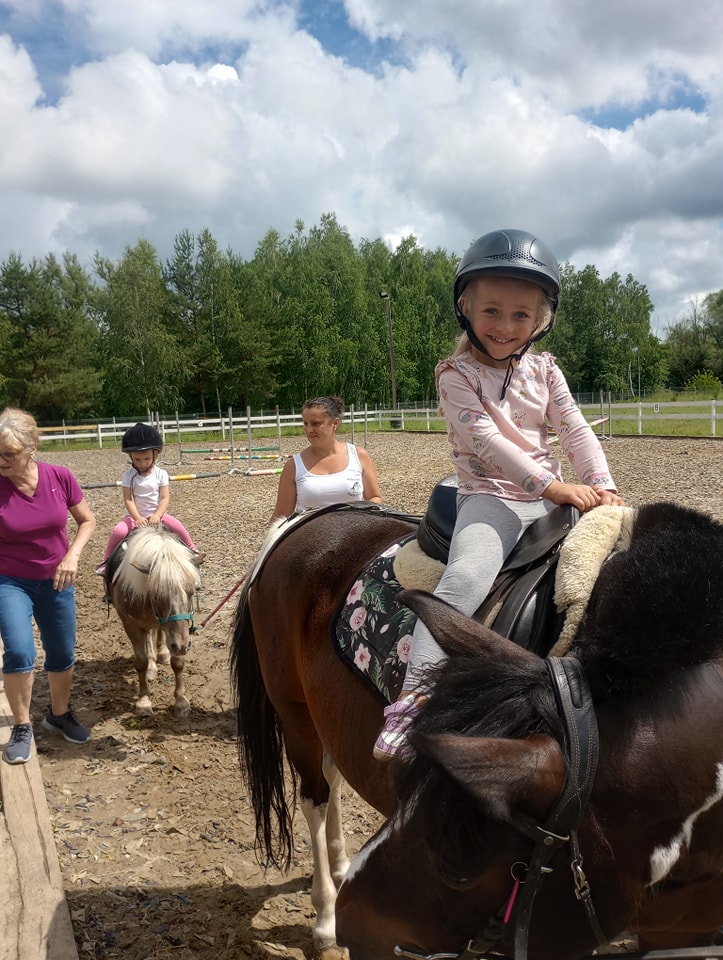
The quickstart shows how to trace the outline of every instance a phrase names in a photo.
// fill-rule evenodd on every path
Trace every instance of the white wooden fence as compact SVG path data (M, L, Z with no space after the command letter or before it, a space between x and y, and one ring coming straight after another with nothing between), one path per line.
M277 410L252 414L249 407L243 415L235 414L230 407L225 417L183 417L165 418L155 415L149 418L157 427L166 445L176 442L182 451L185 442L210 443L209 436L218 438L218 442L229 443L229 449L245 442L248 453L256 445L252 435L263 433L263 450L279 449L283 427L302 427L301 412L281 413ZM664 421L708 421L710 437L718 436L717 423L723 421L723 403L715 400L706 401L648 402L584 405L582 409L590 420L599 409L610 421L600 429L609 435L612 421L632 421L636 423L638 435L643 435L645 423ZM356 409L352 406L343 416L343 422L349 426L353 439L357 432L367 433L370 426L383 430L439 430L443 419L436 407L409 406L396 409L367 407ZM101 448L105 446L119 446L122 435L136 420L113 420L109 421L41 428L43 442L89 441ZM723 436L723 425L719 435Z

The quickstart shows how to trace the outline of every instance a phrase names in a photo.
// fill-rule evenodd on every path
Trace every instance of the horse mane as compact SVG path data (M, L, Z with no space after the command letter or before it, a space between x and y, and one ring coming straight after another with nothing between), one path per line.
M723 524L705 514L669 502L644 505L637 512L629 548L613 556L603 567L594 588L576 640L576 650L582 662L595 700L654 692L663 679L720 656L723 651Z
M498 661L483 655L456 653L426 675L425 687L429 695L413 724L411 738L417 733L431 736L447 734L515 739L542 733L549 735L562 742L563 734L546 666L542 659L526 661ZM495 839L496 828L492 820L480 811L474 816L470 815L470 796L452 783L431 759L418 752L411 761L399 765L394 773L394 788L401 811L413 806L416 818L428 841L424 846L427 851L444 851L444 860L452 865L465 863L473 851L475 857L483 857L489 843Z
M142 599L150 595L165 596L175 592L180 587L192 595L200 586L200 575L189 548L171 532L159 525L139 528L128 537L126 550L119 572L119 579L128 595Z

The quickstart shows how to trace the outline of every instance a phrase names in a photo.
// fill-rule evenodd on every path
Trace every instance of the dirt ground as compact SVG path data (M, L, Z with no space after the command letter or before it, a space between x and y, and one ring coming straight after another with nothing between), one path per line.
M190 717L178 723L172 716L172 672L161 666L154 690L155 716L138 720L133 713L136 685L130 647L115 612L103 606L101 581L93 572L101 557L108 532L123 512L119 486L85 491L99 524L96 535L82 557L78 589L78 663L72 703L81 720L93 729L90 743L78 748L45 734L39 723L48 700L44 674L37 674L34 696L36 743L80 957L132 960L241 960L281 956L302 959L311 954L310 853L303 819L298 815L297 853L290 873L259 867L253 852L253 819L240 778L228 668L228 638L237 596L224 605L196 637L187 661L187 687L192 706ZM274 503L278 477L229 474L230 463L185 455L181 464L177 446L164 450L164 464L171 474L218 472L220 477L171 482L171 511L183 520L206 555L200 623L239 581L260 543ZM606 452L621 491L631 505L668 498L723 517L721 494L723 440L631 439L606 440ZM377 465L388 504L420 513L435 482L450 472L446 439L442 434L370 435L368 447ZM68 465L83 485L119 479L126 460L118 449L64 453L44 449L42 458ZM379 825L379 816L346 790L345 823L350 850L354 852ZM283 440L285 454L303 447L303 437Z

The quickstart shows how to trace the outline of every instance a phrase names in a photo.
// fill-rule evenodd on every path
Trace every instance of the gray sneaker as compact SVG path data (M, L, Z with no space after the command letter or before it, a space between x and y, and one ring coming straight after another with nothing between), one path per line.
M42 726L49 731L61 734L66 741L77 744L83 744L90 740L90 734L88 730L81 725L71 710L66 711L63 715L57 716L52 713L51 707L49 707L46 715L42 722Z
M6 748L4 756L6 761L11 764L27 763L30 759L30 752L33 735L32 723L24 723L13 726L10 739Z

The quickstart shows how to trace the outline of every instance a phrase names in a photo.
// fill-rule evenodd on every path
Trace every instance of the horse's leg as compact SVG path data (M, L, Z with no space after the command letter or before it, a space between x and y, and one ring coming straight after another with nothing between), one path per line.
M339 956L335 930L335 906L337 889L332 870L327 839L329 832L328 822L330 807L339 802L332 797L326 776L323 748L306 705L286 701L283 705L283 716L280 712L289 760L298 773L300 781L299 787L300 807L309 828L313 861L311 901L317 915L313 931L313 939L316 957L326 960ZM337 834L340 829L340 811L332 810L331 817ZM341 777L329 763L329 774L337 784L337 798ZM338 844L335 844L334 868L339 869Z
M173 712L175 719L181 719L189 715L190 711L190 702L185 694L184 665L185 667L185 654L174 654L170 656L171 664L175 678L174 696L175 700L174 705Z
M145 678L149 683L154 681L157 676L157 650L156 635L159 631L153 629L146 631L145 638L145 652L147 665L145 671Z
M349 866L349 859L347 853L342 821L341 794L343 779L338 769L325 752L323 760L323 774L329 785L330 791L327 813L326 836L328 855L332 876L337 887L342 883Z
M167 665L171 663L171 655L167 645L166 635L164 631L160 628L155 631L156 636L155 640L156 646L156 659L159 664Z
M327 843L327 824L328 802L317 804L309 797L301 796L300 806L307 823L310 835L313 860L314 865L311 892L311 901L317 915L313 933L313 938L317 956L323 956L325 950L336 947L335 920L335 906L337 890L331 871Z
M151 638L153 634L139 628L126 628L134 650L134 665L137 672L139 689L135 709L136 714L140 716L150 716L153 712L149 684L149 674L155 677L155 647Z

